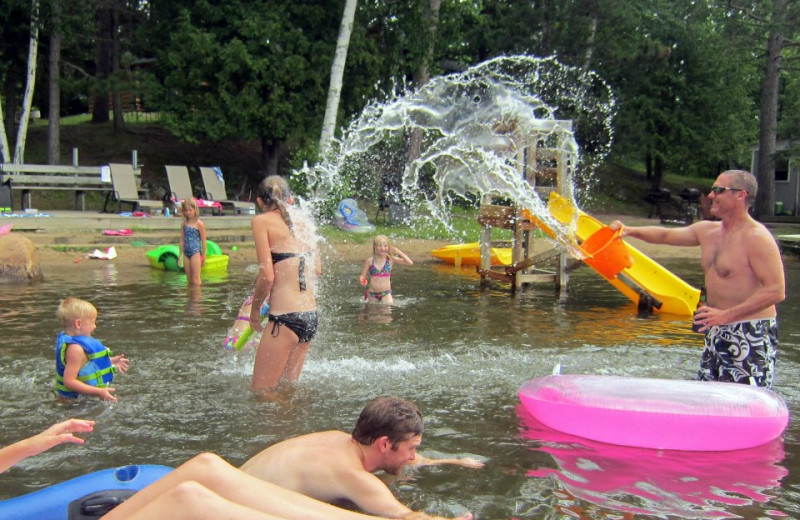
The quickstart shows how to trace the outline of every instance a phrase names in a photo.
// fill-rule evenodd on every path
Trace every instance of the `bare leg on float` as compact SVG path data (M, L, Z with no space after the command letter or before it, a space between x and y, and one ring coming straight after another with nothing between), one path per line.
M251 520L375 520L375 517L341 509L251 476L237 469L215 454L204 453L194 457L164 477L137 493L104 516L102 520L151 520L155 518L169 518L173 520L234 519Z

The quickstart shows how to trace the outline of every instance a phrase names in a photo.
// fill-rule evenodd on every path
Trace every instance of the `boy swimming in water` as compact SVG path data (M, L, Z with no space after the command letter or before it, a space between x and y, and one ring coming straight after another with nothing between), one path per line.
M57 311L57 316L63 328L58 334L55 346L56 372L56 389L59 400L74 400L82 394L96 396L105 401L116 402L115 389L110 385L114 375L117 371L124 373L128 370L130 362L124 355L112 356L110 350L98 340L91 336L96 327L97 310L91 303L77 298L67 298L62 300Z

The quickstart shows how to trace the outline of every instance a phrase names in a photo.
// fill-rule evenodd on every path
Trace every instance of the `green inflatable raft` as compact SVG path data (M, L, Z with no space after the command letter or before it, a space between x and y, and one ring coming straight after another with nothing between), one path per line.
M180 253L179 245L163 245L150 250L145 253L149 263L153 268L163 270L184 272L183 266L179 265ZM203 273L214 273L227 271L229 256L222 253L218 244L210 240L207 240L207 255L205 264L201 271Z

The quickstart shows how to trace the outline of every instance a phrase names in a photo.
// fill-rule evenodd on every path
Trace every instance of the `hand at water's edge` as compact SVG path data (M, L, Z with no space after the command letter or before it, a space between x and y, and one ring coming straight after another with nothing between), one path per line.
M78 419L70 419L65 421L55 424L43 431L38 435L51 438L55 445L67 442L78 444L82 444L85 442L83 438L73 436L74 433L83 433L93 431L95 421Z
M90 420L70 419L51 426L40 433L0 449L0 473L2 473L22 460L40 453L60 444L68 442L76 444L84 444L84 439L74 436L74 433L92 432L95 422Z
M103 387L98 389L97 396L101 398L104 401L117 402L118 398L114 394L116 388L110 387Z

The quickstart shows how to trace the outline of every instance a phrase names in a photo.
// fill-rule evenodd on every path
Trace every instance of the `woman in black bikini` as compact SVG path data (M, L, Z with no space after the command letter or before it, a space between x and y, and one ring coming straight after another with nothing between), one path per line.
M262 212L254 218L251 225L259 266L249 323L258 332L263 331L255 361L251 386L253 390L268 392L283 382L298 381L310 343L316 332L318 320L316 299L314 293L315 280L322 272L314 240L313 223L310 218L299 211L288 209L293 202L287 181L279 176L269 176L260 184L257 202ZM270 304L268 322L264 327L260 321L259 310L265 300Z

